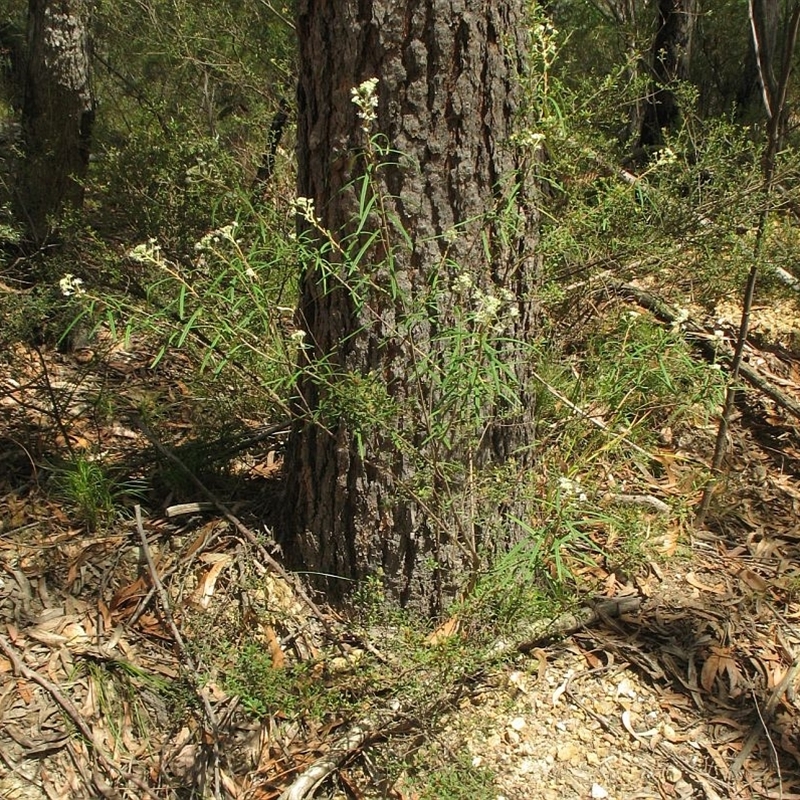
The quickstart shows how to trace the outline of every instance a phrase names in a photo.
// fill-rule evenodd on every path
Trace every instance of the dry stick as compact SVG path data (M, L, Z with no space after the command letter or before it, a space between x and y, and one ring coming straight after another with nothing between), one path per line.
M22 656L4 636L0 633L0 648L11 662L15 673L40 686L48 693L67 715L82 735L104 770L112 777L116 776L132 784L147 796L156 800L152 792L144 783L134 776L126 774L107 756L95 739L92 730L75 707L71 700L64 695L57 686L26 665ZM98 779L96 775L94 779L97 789L102 793L108 789L104 784L98 785Z
M626 435L608 428L609 426L576 404L571 401L543 378L535 370L531 369L530 372L533 378L539 381L550 394L580 416L601 430L612 438L623 442L650 460L653 460L653 455L629 439Z
M708 512L726 449L728 427L737 392L736 384L739 374L749 326L750 317L758 270L762 255L777 156L780 147L782 135L781 129L793 59L800 23L800 3L796 2L793 8L783 55L782 72L775 97L767 89L767 77L763 55L763 49L753 11L753 0L750 0L749 8L760 78L765 91L765 105L769 120L767 145L764 153L763 204L760 212L752 259L745 290L740 326L732 363L731 372L719 425L711 467L712 481L705 487L696 519L697 525L702 525Z
M768 725L774 715L778 703L782 696L792 687L797 676L800 672L800 655L793 660L791 666L778 684L773 690L762 714L755 701L759 722L754 725L739 754L731 767L730 772L733 777L738 776L746 760L749 756L758 741L762 728L774 751L774 745L770 737Z
M314 614L332 639L336 640L328 620L319 608L289 574L269 553L253 532L239 520L221 500L203 484L178 456L166 448L144 422L139 417L133 417L136 423L145 435L160 453L181 468L199 490L220 512L234 527L241 534L256 548L265 562L296 591L298 596Z
M220 732L215 713L205 692L201 689L197 680L198 669L190 653L174 620L169 596L158 574L149 546L144 528L140 504L134 507L136 524L149 572L160 601L163 615L177 645L182 660L192 674L192 682L196 693L202 704L207 720L212 732L215 784L215 798L221 797L221 791L219 769L220 757L219 748Z

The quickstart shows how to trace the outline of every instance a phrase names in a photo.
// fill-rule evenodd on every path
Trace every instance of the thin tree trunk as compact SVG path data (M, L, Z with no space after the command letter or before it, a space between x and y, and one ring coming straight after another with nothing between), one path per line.
M663 131L675 129L680 117L680 109L674 91L674 82L688 80L692 41L696 17L696 0L658 0L658 29L653 41L652 56L653 88L645 107L639 144L643 147L664 144Z

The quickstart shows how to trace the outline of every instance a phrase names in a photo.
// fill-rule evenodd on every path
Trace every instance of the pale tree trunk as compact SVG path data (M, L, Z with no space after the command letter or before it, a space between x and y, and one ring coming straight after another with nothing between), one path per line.
M680 119L680 109L673 89L676 82L688 80L689 75L693 33L696 21L696 0L659 0L658 7L657 31L653 41L652 56L653 87L645 106L639 144L644 147L663 144L665 131L674 130Z
M371 126L394 152L376 175L384 209L373 215L393 220L362 262L361 274L338 275L346 284L361 280L371 287L363 301L312 266L305 275L298 317L307 334L308 371L299 384L298 407L303 413L288 442L285 553L293 566L316 574L316 583L338 600L369 577L381 581L391 602L435 614L519 531L506 518L514 503L482 499L475 486L489 469L521 481L530 450L533 408L525 389L525 357L509 339L526 340L532 333L537 218L536 197L525 156L512 142L512 127L521 102L527 31L522 0L299 0L297 18L301 73L298 94L298 195L312 199L321 225L341 241L353 232L359 194L353 183L363 175L368 141L351 99L351 88L377 77L377 118ZM436 420L459 415L448 403L443 380L450 351L444 334L459 311L448 298L456 280L510 300L514 310L504 341L496 340L493 352L519 389L514 399L495 398L484 403L485 420L464 437L435 434ZM352 392L377 384L377 405L371 410L363 392L354 410Z
M22 122L24 154L17 187L18 214L32 241L40 244L49 234L49 221L66 204L81 206L84 192L83 182L88 168L94 105L89 78L89 44L88 31L90 4L85 0L29 0L27 61L24 89Z
M749 0L748 6L752 46L753 69L751 73L755 76L750 85L761 89L763 104L769 114L773 106L778 88L778 82L775 70L775 64L778 59L779 31L781 27L781 12L778 0Z

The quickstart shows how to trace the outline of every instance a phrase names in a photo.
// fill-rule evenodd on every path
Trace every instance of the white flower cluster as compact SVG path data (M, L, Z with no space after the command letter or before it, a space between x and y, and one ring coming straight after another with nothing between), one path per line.
M234 221L229 224L205 234L199 241L195 243L195 251L207 251L212 250L223 241L228 241L236 245L235 231L239 223Z
M161 251L161 247L157 243L156 239L152 238L148 242L137 245L127 253L128 258L140 264L163 264L165 260Z
M546 139L546 134L539 132L535 132L527 130L524 130L513 135L513 138L516 143L523 147L538 148L543 144Z
M296 329L292 331L289 337L290 341L295 345L300 348L306 348L305 338L306 340L306 332L300 329Z
M550 67L555 60L557 53L557 44L556 40L558 35L557 29L547 22L543 22L534 26L531 32L532 46L535 53L541 58L544 63L545 67Z
M63 296L68 297L73 295L78 296L85 294L84 283L82 279L70 273L67 273L60 279L59 284L60 290Z
M562 494L566 497L574 497L580 502L585 502L588 498L587 494L584 490L579 480L574 480L563 476L559 478L559 488Z
M468 298L472 302L474 309L472 317L475 323L482 328L490 328L497 333L502 333L508 321L519 316L519 310L514 293L504 287L499 288L496 294L485 291L475 285L471 276L466 273L460 273L454 280L451 289L457 295Z
M313 198L299 196L294 200L292 205L296 214L315 227L319 227L322 221L317 217Z
M362 129L368 133L372 124L377 118L378 97L377 92L377 87L379 82L377 78L371 78L362 82L358 87L354 87L351 91L351 96L352 102L358 107L358 116L362 121Z
M653 166L655 168L666 166L676 163L678 159L674 151L669 147L664 147L659 152L658 157Z

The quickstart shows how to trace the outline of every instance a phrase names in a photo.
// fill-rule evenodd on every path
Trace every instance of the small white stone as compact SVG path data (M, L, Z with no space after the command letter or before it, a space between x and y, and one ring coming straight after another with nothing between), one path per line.
M511 728L516 731L520 731L526 727L526 721L523 717L519 716L512 719L510 723Z
M596 783L592 785L591 794L592 800L604 800L610 796L607 790L599 784Z
M624 696L632 699L636 699L636 691L631 681L627 678L623 678L618 685L616 691L616 697Z
M682 774L681 770L674 765L671 765L667 768L665 777L668 782L675 784L682 779Z

